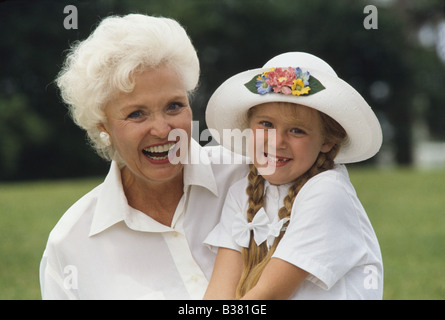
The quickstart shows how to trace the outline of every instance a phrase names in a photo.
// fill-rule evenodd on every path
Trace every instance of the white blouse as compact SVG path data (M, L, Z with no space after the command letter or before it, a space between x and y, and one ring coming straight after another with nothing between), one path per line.
M381 299L383 292L383 269L380 248L376 236L365 211L361 204L351 183L345 166L338 165L333 169L319 174L308 181L300 191L294 202L288 227L273 256L286 261L306 271L310 274L289 299ZM273 186L266 182L264 210L268 221L261 223L265 216L244 227L240 220L245 219L248 206L248 197L245 191L248 184L246 177L234 184L229 191L220 222L206 239L205 243L212 247L223 247L240 251L246 242L242 230L253 230L255 240L273 242L273 235L280 226L277 215L278 211L283 205L283 200L287 193L290 185Z
M206 289L213 267L215 256L202 242L219 220L220 214L228 188L235 181L246 175L248 169L246 164L235 165L225 164L219 156L226 157L231 155L221 147L201 147L192 139L191 152L200 157L198 163L184 164L184 194L177 206L171 226L162 225L143 213L129 206L122 187L120 171L116 163L112 162L110 171L103 183L77 201L62 217L50 234L40 267L40 280L43 299L201 299Z

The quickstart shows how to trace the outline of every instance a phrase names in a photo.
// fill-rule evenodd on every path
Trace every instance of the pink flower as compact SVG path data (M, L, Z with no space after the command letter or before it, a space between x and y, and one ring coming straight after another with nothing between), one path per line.
M275 93L281 92L286 95L293 93L291 89L293 82L296 78L295 69L291 67L286 68L277 68L267 74L268 80L265 82L270 85Z

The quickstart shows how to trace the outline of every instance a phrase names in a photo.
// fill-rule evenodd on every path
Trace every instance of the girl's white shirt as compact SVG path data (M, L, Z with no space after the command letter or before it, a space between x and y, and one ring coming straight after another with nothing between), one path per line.
M233 183L247 174L248 168L246 164L228 165L226 157L231 157L231 153L220 147L202 147L192 139L190 149L200 161L184 165L184 193L176 209L171 227L162 225L145 214L129 206L122 187L120 171L116 163L112 162L110 170L104 182L77 201L62 217L50 234L40 267L40 280L43 299L201 299L206 289L213 267L215 256L202 242L218 222L227 191Z
M383 291L383 269L381 253L378 241L369 219L350 181L346 166L337 164L334 169L323 172L310 179L299 192L293 204L289 225L273 256L286 261L307 271L310 275L295 291L289 299L382 299ZM247 177L237 182L230 188L219 224L214 229L205 240L206 244L213 248L222 247L240 251L241 249L233 235L233 226L236 215L245 215L248 207L248 197L245 191L248 184ZM287 195L290 184L277 186L265 182L265 201L264 208L271 223L276 222L278 210L283 206L283 199Z

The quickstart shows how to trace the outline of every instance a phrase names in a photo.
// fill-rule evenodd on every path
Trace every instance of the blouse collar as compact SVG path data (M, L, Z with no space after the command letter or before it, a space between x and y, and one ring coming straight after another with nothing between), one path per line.
M89 236L95 235L122 221L134 213L135 210L129 206L123 189L121 177L121 172L116 162L112 160L109 172L100 188L90 230ZM218 196L218 190L211 164L206 152L195 140L191 139L190 149L192 153L197 153L201 156L199 163L190 163L184 164L184 192L188 191L190 186L200 186L206 188L216 196ZM165 228L170 229L169 227L161 228L160 224L156 222L151 224L150 230L145 231L159 232L166 231Z

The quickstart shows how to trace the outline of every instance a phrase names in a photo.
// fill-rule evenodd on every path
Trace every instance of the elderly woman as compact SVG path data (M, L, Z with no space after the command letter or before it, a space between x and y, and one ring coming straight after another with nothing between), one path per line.
M77 201L63 216L51 232L41 263L40 274L42 297L46 299L201 299L204 293L216 257L202 242L217 222L228 187L247 173L247 165L227 165L220 158L231 156L217 147L202 147L191 138L192 111L187 97L195 89L199 76L199 64L196 52L184 29L175 20L133 14L122 17L111 17L104 19L89 37L72 48L57 81L64 100L69 106L75 122L86 131L92 144L100 155L111 161L111 168L104 182ZM199 162L186 161L194 154L199 154Z

